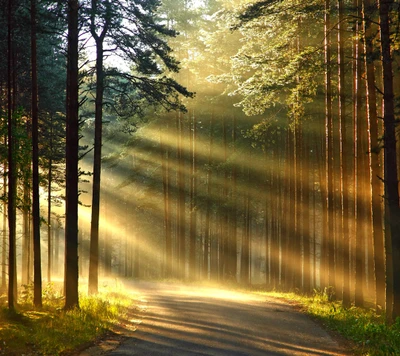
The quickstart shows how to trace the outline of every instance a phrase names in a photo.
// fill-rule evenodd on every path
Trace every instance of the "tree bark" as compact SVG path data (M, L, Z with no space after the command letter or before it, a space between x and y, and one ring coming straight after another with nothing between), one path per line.
M340 251L342 256L342 302L344 307L350 307L351 302L350 297L350 256L349 252L350 245L349 222L349 203L348 199L349 195L348 190L349 183L348 166L346 153L348 149L347 144L346 113L346 98L345 89L346 85L345 78L345 58L344 51L345 41L344 4L344 0L338 0L338 7L339 14L338 25L338 84L339 100L338 107L339 111L340 161L340 176L341 214L340 218L341 222L341 231L342 235L340 239L341 243Z
M303 186L302 190L303 196L302 203L303 209L303 218L302 216L303 223L302 227L303 245L303 252L304 256L303 261L303 292L307 295L311 293L311 271L310 248L311 237L310 234L310 208L311 210L310 201L310 187L309 170L310 172L309 163L309 151L308 140L305 140L303 136L302 143L303 156L302 163L302 178Z
M42 282L41 259L40 219L40 206L39 183L39 145L38 138L39 134L38 121L38 94L37 71L36 16L36 0L31 0L31 43L32 87L32 172L33 176L32 181L32 196L33 232L34 269L34 304L37 308L42 306ZM50 270L50 266L48 266L48 270Z
M390 24L390 12L393 2L392 0L379 0L379 11L381 30L381 46L383 73L383 89L384 115L383 119L384 127L384 174L385 196L385 214L386 226L390 231L385 230L385 236L390 243L392 258L387 259L387 263L392 263L392 281L387 281L393 285L393 305L392 312L387 316L390 323L400 316L400 280L398 277L400 274L400 218L399 195L397 168L397 161L395 123L395 117L394 113L395 109L393 85L393 74L392 65L393 59L391 51Z
M6 292L7 284L7 275L6 271L7 253L7 213L8 207L7 209L7 204L4 200L3 205L3 210L2 214L3 218L2 231L2 258L1 265L2 263L1 273L2 277L1 290ZM3 174L3 192L4 196L7 196L7 178L5 174ZM4 162L4 172L8 171L8 163L6 159ZM5 136L4 141L5 139L5 143L7 139Z
M191 280L195 280L196 276L196 255L197 223L196 201L197 189L197 181L196 176L197 172L196 163L196 157L197 153L196 148L196 118L193 112L191 124L190 141L190 161L191 159L190 168L190 230L189 253L189 276Z
M211 222L210 224L211 216L211 202L212 172L211 165L213 141L214 119L212 114L210 121L210 126L209 149L208 156L207 179L207 193L205 225L204 240L203 268L203 279L208 279L209 271L209 261L212 262L210 258L212 245L211 238Z
M364 200L363 163L363 157L365 153L362 142L364 137L363 122L363 116L361 110L361 59L360 55L361 45L359 39L360 23L357 21L354 26L353 33L353 79L354 127L355 158L354 162L355 166L354 174L355 180L355 224L356 228L355 259L355 306L363 306L364 302L365 272L365 236L366 232L365 225L365 217L367 213ZM358 12L360 12L358 0L354 0L354 5Z
M177 174L178 194L177 218L178 248L178 272L179 278L183 279L185 278L186 252L185 225L185 187L184 164L183 149L182 144L184 132L183 131L183 120L180 111L177 115L176 123L177 127L177 148L178 170Z
M78 76L78 43L79 39L78 20L79 4L78 0L68 0L68 37L67 72L67 103L66 134L66 210L65 233L65 309L69 310L79 306L78 281L79 277L78 272L78 159L79 137L79 122L78 113L79 109L78 94L79 87Z
M53 157L52 159L53 151L53 118L50 114L50 130L49 149L50 153L48 165L49 165L48 172L47 192L48 206L47 204L48 209L47 214L48 226L47 230L48 242L48 282L51 283L51 277L53 265L53 260L52 255L53 251L52 236L52 232L53 228L51 216L52 212L52 190L53 172L52 167L53 169Z
M332 133L332 88L331 75L332 71L331 66L331 47L330 32L331 28L330 13L330 0L325 0L325 41L324 45L325 51L325 139L325 169L326 191L326 219L325 223L326 229L325 234L323 237L326 250L327 262L327 275L325 287L331 288L335 286L334 255L334 245L333 236L329 235L333 232L333 160ZM330 297L334 291L329 291Z
M250 206L250 193L248 188L245 193L244 202L244 229L242 237L241 260L241 284L246 285L250 285L250 251L251 253L250 246L251 243L250 238L250 221L251 217ZM247 170L247 186L249 189L251 185L250 178L250 168L248 165ZM251 155L248 160L251 162Z
M161 131L160 136L160 144L162 168L163 184L164 210L164 220L165 242L165 262L164 277L168 278L172 277L172 248L171 225L171 218L170 214L171 210L170 201L170 185L169 168L169 164L170 154L168 146L164 144L163 134ZM169 129L168 120L166 126L167 134Z
M9 281L8 286L8 306L9 310L14 310L17 301L16 284L16 204L17 182L17 177L15 157L15 139L14 135L15 127L15 123L13 117L13 87L12 82L13 60L12 56L13 50L13 10L14 0L8 0L7 19L7 47L8 51L7 56L7 98L8 100L7 105L8 115L7 113L8 129L8 163L9 167L8 174L8 214L9 236L9 249L8 272Z
M237 195L236 189L237 173L237 164L234 159L231 174L231 201L229 232L228 240L227 245L227 276L229 280L233 282L237 282ZM235 157L236 147L236 117L234 117L232 121L232 156Z

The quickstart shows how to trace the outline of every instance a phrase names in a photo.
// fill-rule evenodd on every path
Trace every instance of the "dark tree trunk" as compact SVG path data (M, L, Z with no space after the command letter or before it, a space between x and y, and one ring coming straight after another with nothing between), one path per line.
M15 139L14 137L15 125L13 117L13 89L12 82L13 60L12 56L13 50L13 7L14 3L13 0L8 0L8 15L7 24L8 28L7 39L7 46L8 50L7 57L7 96L8 100L7 105L8 115L7 113L8 127L8 163L9 167L8 176L8 214L9 236L9 249L8 272L9 281L8 288L8 306L10 310L14 310L17 301L16 290L16 206L17 180L15 156Z
M31 252L31 212L30 208L31 206L31 191L32 173L31 168L30 164L24 167L23 180L23 195L22 218L23 233L22 240L22 250L21 273L21 282L23 285L27 285L31 283L31 272L30 268ZM27 125L28 137L30 137L31 125Z
M52 238L53 232L52 234L53 226L51 217L52 211L52 200L51 202L52 195L53 167L53 161L52 157L53 153L53 118L54 117L50 116L50 131L49 148L50 154L49 161L47 189L48 208L47 215L48 225L47 229L48 243L48 282L51 283L51 277L53 265L53 260L52 256L53 250Z
M2 265L1 270L2 278L1 289L4 293L7 287L7 275L6 271L7 251L7 203L3 201L3 210L2 214L3 218L2 231L2 259L1 263ZM3 175L3 192L4 196L7 196L7 179L6 175ZM8 164L6 160L5 159L4 166L4 171L5 173L8 169ZM7 139L5 136L5 143Z
M41 259L40 223L40 207L39 184L39 147L38 138L39 134L38 121L38 94L37 71L36 31L36 0L31 0L31 54L32 76L32 160L32 171L33 175L32 182L32 196L33 232L34 269L34 304L37 308L42 306L42 282ZM50 270L50 266L48 266L48 270Z
M78 0L68 0L68 43L67 66L67 110L66 127L66 205L65 238L65 309L72 309L79 306L78 281L79 277L78 272L78 159L79 137L79 123L78 112L79 108L78 95L79 86L78 77L78 42L79 38L78 21L78 15L79 5Z
M392 283L393 289L393 305L392 312L388 314L388 321L393 322L400 314L400 279L398 278L400 274L400 218L399 195L397 167L397 162L395 126L395 107L393 85L393 77L390 30L390 12L393 2L392 0L381 0L379 3L379 12L381 28L381 43L383 74L383 86L384 116L383 120L384 126L384 174L385 196L385 214L386 226L390 231L385 230L386 236L390 242L392 257L387 256L387 264L391 264L392 270L392 280L388 280L388 283Z
M104 56L103 43L108 30L109 18L107 18L99 36L96 31L95 18L97 10L98 0L92 0L92 5L91 26L90 30L96 44L96 87L95 110L95 128L94 151L93 174L92 203L91 231L90 244L89 280L89 293L93 294L98 292L98 276L99 254L99 229L100 207L100 193L101 171L102 134L103 101L104 85L104 73L103 62Z
M95 127L94 150L93 173L92 200L91 230L90 241L89 283L88 281L89 294L94 294L98 292L98 276L99 254L99 229L100 207L100 193L101 171L102 134L102 129L104 81L104 70L103 66L104 54L103 43L108 30L109 18L106 19L100 34L96 32L96 20L98 0L92 0L91 5L91 19L90 32L96 43L96 86L95 109Z
M346 98L345 89L346 85L345 78L345 60L344 49L345 41L344 4L344 0L338 0L338 7L339 15L338 28L338 85L339 101L338 108L339 112L340 160L340 171L341 217L340 215L341 225L340 250L342 257L342 302L344 307L349 307L351 302L350 299L350 257L349 253L350 243L348 216L349 210L348 195L348 187L349 183L348 174L348 167L346 156L347 148L346 111Z
M330 0L325 0L325 86L325 164L325 170L326 212L324 225L326 226L325 233L323 237L324 241L324 253L327 258L327 263L322 270L328 275L323 277L325 282L323 287L331 288L335 286L335 273L334 269L335 265L334 252L334 243L332 234L333 230L333 172L332 115L332 85L331 76L332 72L331 65L331 46L330 33L331 29L330 12ZM331 294L335 292L330 290L330 296L334 297Z
M355 170L354 174L355 180L355 222L356 226L355 267L355 306L363 306L364 302L365 272L365 236L366 232L365 225L367 212L365 208L364 195L364 189L365 185L363 181L364 177L363 166L363 161L365 154L362 143L365 134L363 122L365 118L363 117L361 109L361 59L360 54L361 46L358 35L360 28L358 20L354 25L353 34L353 92L354 114L354 120L355 130L354 134L355 150ZM358 10L358 0L354 0L354 6Z

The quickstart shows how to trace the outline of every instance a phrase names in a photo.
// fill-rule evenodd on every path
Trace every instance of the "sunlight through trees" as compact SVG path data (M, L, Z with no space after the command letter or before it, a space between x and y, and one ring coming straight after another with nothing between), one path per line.
M17 286L34 284L36 307L41 305L42 274L50 282L60 277L64 282L66 309L79 306L79 286L86 284L90 293L96 293L103 277L119 276L138 279L210 281L309 294L318 289L345 306L373 307L386 315L388 324L400 316L400 243L398 98L399 94L399 1L340 0L336 1L248 0L80 1L8 0L0 12L3 53L7 53L0 66L2 237L1 243L2 289L12 310L18 303Z

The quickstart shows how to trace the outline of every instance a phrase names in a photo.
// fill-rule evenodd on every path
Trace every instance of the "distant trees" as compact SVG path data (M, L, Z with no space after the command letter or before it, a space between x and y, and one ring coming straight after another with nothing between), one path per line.
M310 81L301 81L308 86L308 91L300 91L300 103L318 102L320 93L325 96L325 162L326 182L320 182L323 194L321 202L326 201L326 208L322 210L326 220L320 253L314 252L314 258L328 273L327 278L321 275L320 287L332 289L332 297L343 298L344 305L349 306L352 299L358 305L364 305L364 295L375 291L377 308L384 308L382 279L386 269L387 291L391 290L392 281L398 280L395 264L390 253L398 250L396 233L398 217L392 220L391 208L397 214L399 207L398 183L396 158L398 153L396 146L393 101L396 95L392 80L399 75L392 66L395 54L391 49L390 33L395 32L396 21L391 12L397 5L392 2L379 3L379 26L376 26L378 18L378 7L368 2L354 3L354 7L346 7L344 2L338 1L337 19L331 2L325 1L323 32L320 24L320 38L324 38L323 52L307 28L310 24L307 19L313 18L313 25L317 25L321 8L319 4L306 4L307 11L301 11L301 5L282 7L280 2L258 1L241 11L238 28L246 36L256 31L268 29L262 38L267 48L252 54L247 49L239 66L246 75L233 77L238 87L237 92L243 95L241 106L251 115L256 107L270 115L272 105L280 105L287 92L293 91L293 81L299 76L291 71L307 52L299 53L294 59L277 62L283 66L270 74L269 70L274 62L275 47L288 53L293 36L280 39L276 33L290 33L291 29L306 30L300 36L302 42L310 45L308 53L315 53L313 72L318 74L318 66L324 54L324 86L320 76L313 90ZM348 130L351 125L347 111L351 97L352 103L354 154L357 158L350 164L351 153ZM292 11L301 17L300 28L297 16L291 16L295 20L287 24L287 32L272 30L274 23L279 23ZM317 125L318 112L316 107L303 106L302 122L309 118ZM385 309L391 321L400 314L396 310L398 291L393 287L393 314L390 301ZM382 214L383 206L387 227L385 235L387 255L383 258ZM376 139L381 135L376 121L383 109L383 144ZM383 204L379 179L382 175L378 163L383 163L385 192ZM332 54L337 42L338 74L333 71ZM353 29L353 42L344 41L345 32L351 25ZM353 82L346 82L344 73L349 70L353 66ZM304 257L297 267L303 266L303 289L307 278L304 274L307 262ZM376 94L376 87L383 92L383 105L381 109ZM303 251L307 251L308 243L303 229L302 237ZM350 283L355 283L355 300L349 295ZM287 106L282 108L290 116L294 114L288 101ZM364 113L363 98L365 94L367 99L367 119ZM248 48L256 40L248 40L243 48ZM280 81L276 74L283 73L285 81ZM383 75L382 81L374 75L382 71ZM299 151L303 161L307 159L303 151ZM335 173L337 166L340 170L340 175L337 179ZM307 180L302 179L303 194ZM270 34L274 36L272 40L264 41ZM337 91L331 84L336 81L338 85ZM349 197L352 190L355 194L353 200ZM263 19L271 19L265 25ZM351 63L345 58L354 58ZM366 71L366 82L362 79ZM273 42L279 38L279 45ZM301 202L307 201L302 195ZM338 156L340 164L335 164ZM377 61L380 55L383 62ZM333 105L337 102L338 111ZM354 231L356 241L352 240ZM339 288L343 293L337 294ZM392 298L389 292L388 301ZM379 29L380 41L377 35ZM349 205L353 201L353 208Z
M180 12L167 11L169 23L175 23L182 33L176 46L183 64L182 78L188 78L197 95L194 101L188 103L189 115L184 115L177 120L176 139L171 130L160 129L160 198L163 202L166 272L175 271L175 276L248 282L265 281L271 288L290 289L297 288L306 294L316 287L347 306L355 302L362 306L365 299L375 295L377 310L386 309L382 282L386 273L388 291L392 280L390 253L384 254L383 246L393 248L389 233L383 236L382 224L384 208L382 176L383 146L379 139L383 132L378 119L383 108L379 101L379 92L383 81L376 74L382 70L379 58L383 53L378 35L378 8L368 3L351 8L344 2L309 3L293 6L291 2L258 1L251 6L239 3L209 2L202 9L189 5ZM385 185L387 176L392 177L394 166L386 164ZM235 101L249 117L245 117L232 106ZM391 31L395 31L396 19L391 19ZM190 11L195 11L189 22L186 16ZM239 10L238 24L233 10ZM183 220L188 229L180 231ZM393 60L393 51L389 51L389 62ZM196 186L193 180L194 166L196 170ZM183 184L187 194L178 189ZM229 26L236 28L236 32L230 32ZM151 179L154 188L155 173ZM192 148L195 139L196 153Z

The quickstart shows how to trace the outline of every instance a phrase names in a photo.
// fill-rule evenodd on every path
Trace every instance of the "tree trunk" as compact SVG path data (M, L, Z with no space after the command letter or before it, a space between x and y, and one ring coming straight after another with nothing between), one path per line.
M387 281L393 285L393 311L387 316L390 323L400 316L400 279L398 278L400 274L400 218L399 195L397 168L396 137L395 132L395 109L393 85L393 77L392 64L393 60L391 52L390 23L390 12L393 0L379 0L379 11L381 30L381 44L383 75L383 87L384 115L383 119L384 127L384 174L385 196L385 214L386 226L390 231L385 230L386 236L391 243L391 248L392 258L387 258L387 264L391 263L392 275L392 280Z
M356 227L355 262L355 306L363 306L364 302L365 264L365 217L367 213L365 209L364 197L363 170L363 156L365 152L363 149L362 141L364 137L361 108L361 68L360 51L361 47L358 34L360 29L358 21L354 24L353 35L353 87L354 119L355 130L354 134L355 150L355 169L354 173L355 181L355 223ZM354 6L358 10L358 0L354 0Z
M228 203L228 191L229 193L228 185L229 183L228 170L225 166L224 172L222 194L222 198L224 202L223 206L222 215L222 229L221 238L222 244L220 252L220 270L224 280L228 277L228 251L229 237L228 222L229 218ZM223 116L222 128L223 150L223 162L226 166L227 161L228 153L227 132L226 123L226 118L227 117Z
M37 71L36 29L36 0L31 0L31 54L32 76L32 160L32 171L33 175L32 184L32 195L33 233L34 268L34 303L35 307L42 307L42 282L41 259L40 223L40 206L39 183L39 147L38 138L39 134L38 121L38 94ZM47 269L50 270L50 265Z
M185 241L186 243L185 234L185 185L184 166L184 162L182 142L184 133L183 130L183 121L180 113L178 113L176 122L177 126L177 141L178 145L177 148L178 170L177 174L178 174L177 180L178 188L177 224L178 242L178 272L179 278L184 279L185 275L185 264L186 260L185 255L186 250Z
M303 246L303 256L304 254L303 263L303 292L306 294L310 294L311 290L311 271L310 248L311 237L310 236L310 212L311 208L310 203L310 187L309 170L310 172L309 163L309 150L308 141L303 136L302 143L302 147L303 153L302 158L302 180L303 186L302 191L303 195L302 204L303 209L302 210L303 214L302 218L303 222L302 226Z
M234 117L232 121L233 121L232 130L232 156L234 159L231 174L231 203L230 216L229 233L227 247L227 276L230 281L237 282L237 195L236 189L237 173L237 162L235 162L236 142L236 117Z
M17 301L16 288L16 214L16 204L17 182L17 177L15 157L15 137L14 139L15 123L12 115L13 113L13 100L12 77L13 65L12 61L13 43L13 0L8 0L8 14L7 23L8 27L7 40L8 53L7 54L7 86L8 84L7 95L8 100L7 107L8 113L7 117L8 123L8 163L9 167L8 176L8 213L9 235L9 249L8 272L9 281L8 288L8 306L10 310L14 310Z
M171 228L171 218L170 213L171 209L170 204L170 185L169 168L169 164L170 154L168 146L164 144L163 134L161 131L160 136L160 148L162 156L161 158L162 166L163 186L164 208L164 220L165 242L165 264L164 277L168 278L172 277L172 251ZM168 119L166 119L167 121L166 127L167 135L169 130Z
M2 214L3 218L2 231L2 262L1 260L2 266L1 271L2 277L1 290L5 293L7 286L7 275L6 271L7 253L7 204L4 200L3 205L3 210ZM3 173L3 192L4 196L7 196L7 176ZM6 159L4 162L4 172L7 172L9 166ZM5 143L7 139L5 136Z
M294 287L300 291L302 288L302 245L302 234L301 236L303 220L302 219L302 204L301 206L302 198L302 167L301 163L302 155L302 128L300 122L296 122L294 130L294 175L295 179L294 190L295 211L294 216L295 223L294 232L293 247L294 249L292 259L294 263Z
M339 15L338 28L338 85L339 100L338 107L339 111L340 161L340 172L341 216L341 231L342 235L340 239L341 243L342 267L342 302L344 307L350 307L351 302L350 297L350 258L349 251L350 245L349 222L349 216L348 187L349 183L348 166L346 157L346 153L348 149L347 144L346 115L346 98L345 89L346 85L345 78L345 58L344 51L345 41L344 4L344 0L338 0L338 7Z
M189 276L191 280L194 280L196 275L196 255L197 223L196 203L197 185L197 181L196 176L197 172L196 163L196 157L197 153L196 148L196 118L194 114L193 115L191 124L190 141L190 158L191 161L190 166L190 231L189 254Z
M210 127L209 150L208 156L207 179L207 193L205 225L204 240L203 268L203 279L208 279L209 265L209 260L211 252L211 226L210 222L211 218L211 207L212 199L211 195L212 179L212 171L211 166L212 162L211 160L212 156L213 138L213 133L214 119L212 114L210 121Z
M281 232L282 246L282 259L281 278L281 282L285 290L287 290L289 285L290 267L289 268L290 255L291 227L292 219L290 214L290 210L292 205L289 200L291 193L291 179L292 181L291 172L292 167L291 160L291 131L287 130L286 134L285 145L284 175L284 181L282 194L283 198L283 212L287 212L283 217L282 228ZM267 213L265 210L265 215L264 219L267 220Z
M78 112L79 108L78 97L79 84L78 77L78 43L79 39L78 18L79 5L78 0L68 0L68 44L67 67L67 106L66 129L66 205L65 238L65 309L69 310L79 306L78 281L79 277L78 272L78 158L79 136L79 123Z
M52 200L51 202L52 195L53 167L53 161L52 157L53 153L53 118L54 117L50 116L50 131L49 148L50 154L49 161L47 189L48 209L47 214L48 226L47 230L48 242L48 282L51 283L51 277L53 265L53 261L52 254L53 250L52 237L52 232L53 228L51 216L52 212Z
M89 281L88 282L89 294L94 294L98 292L98 276L99 254L99 230L100 208L100 193L101 171L102 134L102 129L104 81L104 70L103 65L104 55L103 44L108 28L108 19L107 17L99 36L96 31L96 19L98 0L92 0L91 5L91 17L90 32L96 43L96 86L95 109L95 127L94 150L93 173L92 200L91 230L90 243Z
M21 272L21 281L22 285L29 285L32 281L30 280L31 274L30 266L31 254L31 233L30 229L31 225L31 216L30 212L31 202L30 196L31 190L30 191L32 173L30 167L30 161L29 166L25 166L23 176L23 195L22 218L23 233L22 236L22 249ZM32 129L27 127L27 131ZM30 131L29 134L30 137Z
M244 199L244 211L245 209L244 218L244 229L242 237L241 260L241 284L246 285L250 285L250 266L249 268L250 260L250 200L250 188L251 184L250 179L250 168L248 165L247 170L247 187ZM251 155L248 160L251 162Z
M331 29L330 14L330 0L325 0L325 41L324 45L325 49L325 135L326 139L325 144L325 169L326 191L326 217L327 221L325 222L326 228L326 235L323 237L326 248L327 264L327 270L326 287L331 288L335 286L335 275L334 266L335 262L334 257L334 243L332 234L333 230L333 158L332 135L332 107L331 58L331 46L330 33ZM329 294L332 298L334 291L330 290Z

